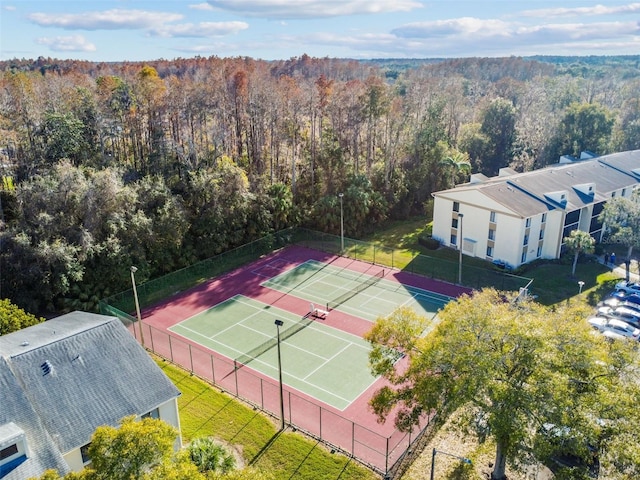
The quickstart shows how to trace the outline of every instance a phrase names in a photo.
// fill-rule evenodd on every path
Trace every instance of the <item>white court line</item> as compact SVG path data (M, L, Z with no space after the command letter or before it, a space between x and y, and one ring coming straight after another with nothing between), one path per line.
M323 363L315 369L308 373L304 378L304 380L305 380L319 370L325 366L332 360L347 349L353 344L350 343L344 346L344 347L329 358L324 360L326 361Z

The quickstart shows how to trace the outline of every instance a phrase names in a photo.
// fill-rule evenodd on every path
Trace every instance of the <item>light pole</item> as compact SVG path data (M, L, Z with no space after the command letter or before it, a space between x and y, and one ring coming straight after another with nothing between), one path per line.
M142 325L142 321L137 292L134 273L137 272L137 267L131 265L130 269L132 285L134 296L137 316L139 328L141 345L144 346L144 342Z
M582 292L583 287L585 283L584 281L578 281L579 289L579 294L583 293Z
M341 235L341 253L345 252L344 251L344 225L343 204L343 199L344 195L343 193L339 193L338 195L340 200L340 213Z
M466 464L472 464L472 461L470 459L449 453L433 448L432 455L431 469L430 480L434 480L434 476L435 458L437 453L438 453L452 457L457 459Z
M283 390L282 371L281 356L280 337L280 328L283 324L283 321L276 319L275 323L277 330L277 351L278 363L279 377L280 399L280 404L281 422L280 429L284 430L285 426L284 409L284 399Z
M462 226L464 214L458 212L458 231L459 237L458 241L459 245L459 263L458 280L458 284L462 284L462 256L463 234Z

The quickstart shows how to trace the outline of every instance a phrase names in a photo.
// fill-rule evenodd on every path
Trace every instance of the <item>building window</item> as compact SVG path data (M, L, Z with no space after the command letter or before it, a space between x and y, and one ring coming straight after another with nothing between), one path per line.
M526 263L527 252L525 251L523 251L521 258L521 263Z
M541 229L539 233L539 240L542 240L544 237L544 229Z
M537 253L537 258L541 257L542 251L542 246L538 246Z
M488 235L488 239L491 240L495 240L495 229L489 229Z
M548 213L543 213L542 216L541 223L545 223L546 222L547 214Z
M80 448L80 451L82 459L84 465L86 465L91 462L91 460L89 456L89 450L91 443L88 443Z
M19 452L17 444L14 443L0 450L0 461L11 457L15 455Z
M487 250L486 253L487 257L493 258L493 247L491 246L487 246Z
M159 419L160 417L158 408L156 408L142 415L141 416L142 419L147 418Z
M454 201L453 204L453 211L455 212L459 212L459 202Z
M613 199L616 195L616 192L614 192L616 191L612 192L611 196Z
M626 188L623 188L621 193L622 194L620 195L624 197L626 194Z
M529 228L531 225L531 219L530 217L526 219L525 224L526 228Z
M491 211L490 214L490 222L495 223L496 219L496 213L495 211Z
M528 244L529 236L530 235L526 234L524 236L523 246L529 245Z
M457 245L457 236L456 234L452 234L450 238L450 244L453 245Z
M452 221L452 225L451 223L452 228L458 228L458 220L457 218L453 218Z

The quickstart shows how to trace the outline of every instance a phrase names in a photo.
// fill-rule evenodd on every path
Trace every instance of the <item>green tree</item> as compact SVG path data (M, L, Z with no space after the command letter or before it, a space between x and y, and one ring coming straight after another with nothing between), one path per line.
M42 322L46 319L41 317L37 317L32 314L26 312L22 309L15 305L8 299L0 299L0 335L4 335Z
M607 450L613 438L621 438L624 430L631 432L636 426L624 425L625 415L635 416L633 395L637 394L637 356L632 345L626 342L611 344L600 336L595 336L584 320L589 311L588 307L580 305L549 309L530 301L516 301L516 295L486 289L449 303L439 314L441 321L428 335L420 334L421 322L403 311L395 321L379 319L367 338L373 345L371 357L372 370L389 380L389 384L376 392L370 403L373 410L383 422L396 408L395 424L407 432L423 417L436 411L436 419L443 423L454 411L465 412L459 424L462 430L495 441L496 451L492 480L505 479L506 464L517 466L530 452L544 459L545 449L535 449L537 434L545 424L553 424L589 438L603 435L602 424L617 425L609 433L607 442L603 443L605 464L615 471L615 452ZM408 358L408 366L398 371L390 358L398 355L390 349L404 353ZM573 453L586 456L585 449L576 449Z
M599 216L599 221L602 223L606 233L606 241L612 243L618 243L623 245L627 248L626 263L626 277L629 281L630 274L629 270L631 257L634 248L640 247L640 194L637 190L629 197L616 197L606 202Z
M513 146L515 139L515 132L516 111L512 101L500 98L496 98L482 112L482 118L480 132L488 141L488 150L486 153L486 157L482 159L482 173L492 177L497 174L500 168L508 166L511 160Z
M454 148L438 163L451 172L451 179L450 186L455 187L456 183L456 179L460 174L469 175L471 172L471 164L468 158L468 154L463 153Z
M128 480L142 478L143 474L154 469L170 459L174 453L173 447L177 436L177 432L174 427L160 420L151 418L145 418L139 421L133 416L123 418L119 427L105 426L98 427L92 437L91 443L88 454L91 459L91 469L95 474L95 478L109 480Z
M607 153L614 123L613 114L603 106L593 103L581 103L573 102L566 110L564 116L560 122L557 135L550 143L551 158L556 160L559 156L569 154L579 158L582 151L591 151L599 154Z
M581 254L588 254L593 253L595 244L595 239L587 232L580 230L573 230L568 237L564 237L563 241L570 252L573 252L574 256L571 275L574 277L578 259Z

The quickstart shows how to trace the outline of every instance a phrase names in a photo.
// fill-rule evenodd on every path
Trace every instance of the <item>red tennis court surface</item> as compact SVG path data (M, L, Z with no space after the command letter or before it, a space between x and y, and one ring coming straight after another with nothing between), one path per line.
M168 331L168 328L229 298L239 294L302 316L309 312L309 301L264 287L260 283L309 260L315 260L360 273L372 273L371 264L298 246L289 246L252 263L178 294L142 311L144 347L208 380L230 393L275 416L280 417L280 388L277 381L246 366L235 370L233 360L190 340ZM400 432L395 429L392 414L385 424L379 424L367 405L371 395L385 383L380 378L345 410L338 410L286 385L284 389L285 422L349 454L383 474L389 472L406 451L417 435L417 428L413 435ZM454 297L468 293L468 289L385 267L387 280ZM330 326L362 337L372 326L371 322L355 317L335 309L324 319L315 320ZM398 367L403 368L401 359Z

